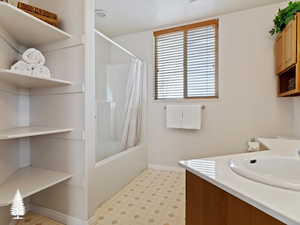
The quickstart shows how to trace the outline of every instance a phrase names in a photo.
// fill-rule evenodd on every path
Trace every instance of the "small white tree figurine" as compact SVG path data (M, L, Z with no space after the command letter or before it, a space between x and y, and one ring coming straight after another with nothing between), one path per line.
M14 197L11 208L11 215L15 217L12 218L16 220L21 220L25 214L25 208L21 194L19 190L20 189L18 189Z

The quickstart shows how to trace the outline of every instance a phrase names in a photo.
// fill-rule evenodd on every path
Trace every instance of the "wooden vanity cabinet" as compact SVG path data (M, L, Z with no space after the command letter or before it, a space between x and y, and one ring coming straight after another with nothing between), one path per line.
M285 224L259 210L258 209L239 199L226 192L212 184L187 171L186 174L186 225L285 225Z

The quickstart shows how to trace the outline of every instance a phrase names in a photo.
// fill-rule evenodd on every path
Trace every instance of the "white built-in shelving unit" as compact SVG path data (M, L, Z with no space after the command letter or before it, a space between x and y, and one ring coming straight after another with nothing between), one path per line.
M9 4L4 2L0 2L0 25L11 37L15 39L16 42L23 46L36 47L55 42L62 40L69 39L71 35L39 19Z
M32 126L34 127L20 127L4 130L0 130L0 140L8 140L22 138L38 136L54 134L58 134L63 133L72 132L73 129L62 129L56 128L40 127L36 127Z
M4 182L0 186L0 207L6 206L10 205L15 194L17 189L19 189L23 197L25 198L37 193L38 192L48 188L59 183L71 178L70 174L43 169L30 167L25 167L27 168L22 168L17 171Z
M55 27L44 22L17 8L4 2L0 2L0 26L18 44L25 47L36 47L54 43L55 42L70 39L71 35ZM4 182L0 184L0 207L7 206L12 203L12 200L18 188L20 189L22 196L25 198L59 183L70 179L72 175L65 173L38 168L26 167L18 170L4 181ZM0 69L0 81L17 87L18 88L26 88L30 89L35 88L51 88L72 85L72 82L56 79L39 78L17 73L4 69ZM19 127L6 130L0 130L0 141L38 136L44 135L57 134L72 132L73 129L69 128L28 127Z
M9 70L1 69L0 70L0 81L3 82L13 85L20 88L49 88L65 86L71 85L73 83L66 81L57 79L47 78L43 78L35 77L28 75L24 74L20 74Z

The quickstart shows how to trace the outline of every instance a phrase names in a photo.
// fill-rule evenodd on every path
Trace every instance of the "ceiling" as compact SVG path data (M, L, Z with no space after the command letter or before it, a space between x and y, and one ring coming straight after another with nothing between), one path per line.
M96 28L111 37L117 36L125 34L149 30L165 26L178 24L210 17L232 12L284 1L285 0L96 0L96 9L103 9L106 13L106 17L102 17L96 16Z

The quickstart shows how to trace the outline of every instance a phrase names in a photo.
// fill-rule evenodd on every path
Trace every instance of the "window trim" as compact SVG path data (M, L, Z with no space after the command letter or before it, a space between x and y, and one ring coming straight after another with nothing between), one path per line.
M154 62L155 66L154 87L154 100L182 100L195 99L193 100L202 99L218 99L219 97L219 41L219 19L214 19L191 24L165 29L153 32L154 38L155 51ZM215 28L215 60L216 64L215 75L215 96L191 97L187 97L187 31L195 29L202 27L212 26L212 24ZM177 32L184 31L184 94L183 98L158 98L158 87L157 83L158 79L158 72L157 67L158 63L157 44L157 37L163 35Z

